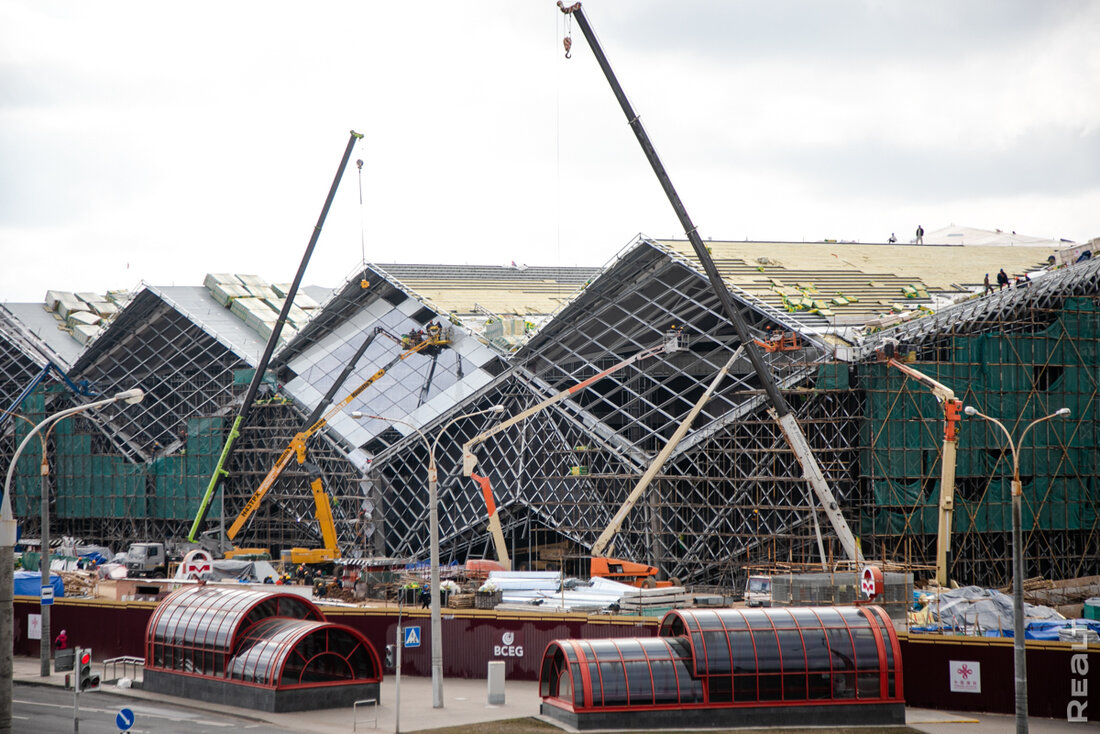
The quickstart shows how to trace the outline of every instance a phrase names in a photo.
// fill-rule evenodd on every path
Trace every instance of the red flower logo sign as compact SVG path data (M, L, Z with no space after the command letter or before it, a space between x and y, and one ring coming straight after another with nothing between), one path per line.
M969 678L969 677L974 671L969 668L965 663L957 671L960 676L965 680Z

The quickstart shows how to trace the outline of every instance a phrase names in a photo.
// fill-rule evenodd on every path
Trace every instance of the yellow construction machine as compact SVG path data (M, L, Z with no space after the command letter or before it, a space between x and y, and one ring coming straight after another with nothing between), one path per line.
M273 485L293 459L309 473L315 508L315 515L321 531L323 548L291 548L282 552L281 561L295 564L328 563L341 557L330 500L324 488L320 469L317 464L307 461L307 441L327 424L330 419L345 408L396 364L417 353L437 355L440 350L449 347L453 338L451 329L432 324L427 330L415 330L399 337L378 326L368 337L325 397L320 402L307 423L308 427L295 435L227 530L224 537L210 543L210 532L203 535L207 549L229 557L255 553L264 549L240 549L232 545L237 535L252 516ZM318 416L374 338L380 335L385 336L403 347L402 351L339 402Z

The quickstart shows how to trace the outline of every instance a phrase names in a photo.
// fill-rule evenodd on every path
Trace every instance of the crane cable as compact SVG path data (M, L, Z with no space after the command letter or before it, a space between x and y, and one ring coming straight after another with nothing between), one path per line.
M364 162L362 159L357 159L356 164L358 168L359 213L361 236L361 250L362 262L366 264L365 251L365 234L363 210L362 175L362 170Z
M364 161L361 159L357 159L356 163L358 170L359 209L361 244L361 261L363 269L363 276L360 281L361 290L369 288L369 280L365 277L367 273L366 269L365 240L364 208L363 203L362 172Z

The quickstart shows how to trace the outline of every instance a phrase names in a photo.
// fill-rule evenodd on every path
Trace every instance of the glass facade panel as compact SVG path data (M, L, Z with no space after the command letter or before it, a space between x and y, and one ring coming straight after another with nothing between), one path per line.
M710 702L715 703L724 703L733 701L732 679L728 676L713 676L707 679L709 698Z
M771 630L773 627L768 612L762 609L746 610L745 615L748 625L752 629L764 629Z
M623 660L634 660L646 658L641 644L638 639L616 639L615 643Z
M808 684L807 698L817 700L830 698L832 692L831 677L831 673L825 671L823 672L810 672L807 677L807 686Z
M834 670L855 670L854 652L851 637L847 629L827 629L833 671Z
M626 675L621 662L607 662L601 661L599 665L603 688L603 702L605 706L624 705L628 703L627 694Z
M874 672L862 672L858 673L858 694L859 698L881 698L880 685L881 677L878 671Z
M679 691L679 700L683 703L693 703L702 702L704 698L703 685L701 680L692 676L690 671L685 661L676 661L675 666L676 674Z
M571 666L571 673L573 697L575 704L583 704L584 689L581 669L579 665L575 665Z
M736 675L733 679L733 696L735 702L746 702L758 700L757 689L757 677L754 673L753 675Z
M592 698L593 702L601 701L603 696L599 667L596 661L587 663L592 693Z
M760 701L774 701L782 699L782 675L776 674L762 674L758 676L758 693Z
M677 661L669 660L652 661L651 668L653 679L653 687L654 703L667 703L679 701L677 674Z
M793 607L787 610L800 628L813 628L822 626L821 622L813 609L806 608Z
M729 633L728 638L732 648L733 672L740 673L756 672L756 656L751 633L746 630L742 631Z
M776 629L796 629L799 625L795 620L789 609L780 608L771 610L769 614L770 621Z
M698 625L698 629L705 630L723 630L727 625L723 624L723 619L719 618L717 613L708 611L700 614L696 617ZM735 615L723 615L727 617Z
M787 671L806 671L806 657L801 635L798 630L781 629L777 631L782 660L782 670ZM808 634L813 635L810 631Z
M631 705L644 705L653 703L653 684L651 676L649 663L643 661L625 663L628 681L628 691Z
M852 672L842 672L834 671L832 675L832 697L836 699L848 699L855 698L855 674Z
M831 670L830 653L825 633L821 630L803 630L803 637L807 661L807 669L811 671L821 671L826 672Z
M723 631L703 632L704 643L706 647L707 665L707 673L712 674L726 674L731 672L730 647L727 633Z
M743 629L747 627L747 622L745 618L739 610L727 610L721 614L721 619L726 629Z
M856 657L857 668L866 670L870 669L879 670L880 664L878 650L874 632L868 628L866 629L853 629L852 634L854 641Z
M784 700L805 700L807 697L807 677L804 673L792 674L788 673L783 675L784 695Z
M755 643L757 660L757 671L761 673L770 672L780 672L782 668L779 653L779 649L775 631L770 630L753 630L753 639Z

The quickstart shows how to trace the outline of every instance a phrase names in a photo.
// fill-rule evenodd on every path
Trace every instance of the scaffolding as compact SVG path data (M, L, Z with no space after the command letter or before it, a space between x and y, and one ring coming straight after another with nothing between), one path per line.
M507 543L518 569L572 563L576 570L642 473L740 343L698 265L660 244L640 237L513 353L461 324L461 319L372 265L357 269L275 358L265 388L233 456L210 521L235 517L371 328L402 334L435 321L455 325L455 345L436 360L408 359L346 408L384 418L355 421L341 414L310 440L309 457L320 466L333 506L342 555L424 558L429 545L427 467L434 457L439 475L441 558L445 562L493 556L484 500L476 482L462 475L462 445L500 420L499 414L459 417L500 404L512 416L661 341L669 328L684 329L689 348L636 362L478 445L479 472L490 477ZM931 395L873 357L889 337L906 344L914 367L953 388L961 399L1017 428L1062 406L1072 410L1071 418L1039 425L1021 450L1027 576L1068 577L1100 572L1097 365L1100 361L1100 260L1052 271L1024 286L981 297L873 335L847 351L857 359L842 362L818 334L801 334L803 347L764 355L867 558L928 567L934 562L943 414ZM91 381L105 394L138 386L149 396L138 406L116 406L64 422L51 435L56 533L120 547L131 540L184 537L263 342L241 331L202 289L147 288L74 361L70 377ZM740 360L720 386L621 527L612 554L652 564L685 583L738 587L752 563L832 564L844 554L830 534L748 363ZM952 578L963 583L1002 584L1010 569L1007 490L1012 458L988 424L965 420L959 442ZM282 476L239 537L242 544L276 549L320 544L308 475L294 463ZM27 340L0 322L3 389L15 395L40 367ZM32 441L17 468L16 511L28 534L35 531L39 497L38 446ZM733 291L754 336L800 328L788 314ZM83 398L47 384L21 407L33 421ZM347 381L349 390L390 360L399 347L378 339ZM27 425L3 436L8 456Z

